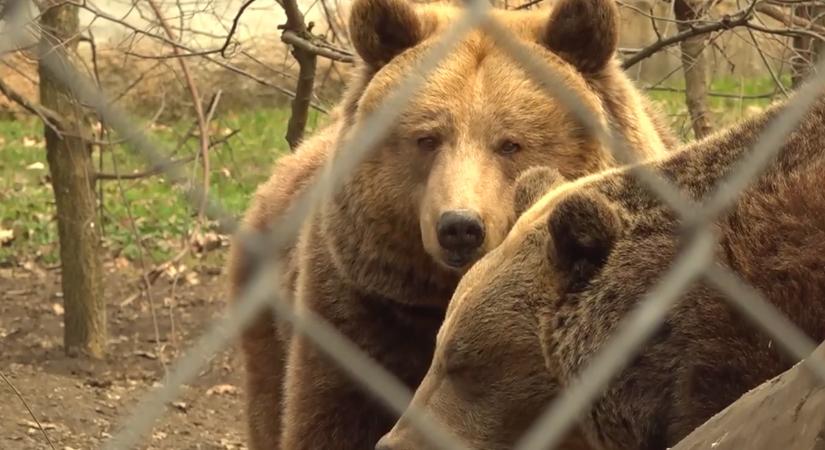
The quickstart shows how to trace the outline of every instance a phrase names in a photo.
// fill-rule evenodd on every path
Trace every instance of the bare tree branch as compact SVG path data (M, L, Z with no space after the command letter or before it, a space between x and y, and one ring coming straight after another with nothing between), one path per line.
M308 118L308 111L311 101L317 64L317 53L307 50L304 46L292 45L292 54L299 65L299 73L295 93L295 97L292 102L292 109L287 129L286 139L290 147L294 151L302 140ZM291 33L295 36L311 42L312 38L311 29L304 23L304 18L298 7L296 0L282 0L281 4L287 16L287 23L283 26L282 41L289 43L284 38L284 34Z
M544 0L530 0L530 1L524 4L518 6L512 9L518 10L522 10L527 9L542 2Z
M208 194L210 182L210 177L209 154L210 142L208 125L199 92L186 62L182 57L177 59L193 102L197 123L199 129L200 151L202 160L203 172L202 188L204 195L204 199L199 210L199 216L203 216L204 211L206 207L206 202L205 198ZM155 0L146 0L156 16L158 21L170 40L176 40L172 30L162 13ZM173 46L173 52L179 52L178 47Z
M757 12L759 12L776 20L788 27L797 27L814 31L825 36L825 27L821 25L814 23L809 20L799 16L791 15L787 14L777 7L762 3L758 3L755 8Z
M194 160L197 156L191 155L180 159L169 161L165 166L158 166L151 169L136 173L122 174L116 171L113 173L96 173L94 177L96 181L103 180L133 180L151 177L164 173L169 168L166 166L186 164Z
M98 9L88 3L84 2L76 5L92 14L95 19L99 18L109 22L117 24L137 35L145 36L150 39L164 43L178 49L187 52L178 54L181 59L190 55L203 56L203 59L232 72L250 79L261 85L269 87L291 98L295 98L296 93L272 83L265 79L248 72L236 66L214 58L209 55L220 52L220 49L205 51L197 51L188 46L167 37L150 32L119 18ZM310 106L317 111L324 113L328 113L327 109L315 103L311 103ZM136 56L143 57L143 55L134 55Z
M0 379L2 379L13 392L15 395L21 402L45 439L49 446L52 450L56 450L54 445L50 439L44 428L20 392L2 372L0 372Z
M10 100L31 113L39 117L44 124L59 136L65 128L65 121L55 112L48 108L26 99L23 95L19 93L12 88L0 78L0 92Z
M703 25L692 25L687 29L676 34L668 38L658 40L652 44L642 49L637 53L624 60L622 64L622 69L627 69L642 61L654 55L660 51L673 45L678 44L688 39L710 33L747 25L752 16L752 11L746 10L731 16L725 16L720 20Z
M282 41L292 46L325 58L339 62L350 63L355 63L355 58L353 53L349 51L328 46L324 47L318 45L313 42L302 37L292 30L286 29L281 36Z
M255 0L247 0L241 7L233 20L232 25L229 31L224 44L220 50L220 55L227 59L226 51L230 45L232 39L236 31L241 17L245 11Z

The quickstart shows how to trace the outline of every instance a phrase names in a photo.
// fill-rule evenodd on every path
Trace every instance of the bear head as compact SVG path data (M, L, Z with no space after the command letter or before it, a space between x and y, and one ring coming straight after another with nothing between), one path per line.
M372 261L384 259L381 270L388 271L392 261L412 261L409 273L420 273L434 259L445 273L460 274L503 240L516 218L513 202L516 176L532 166L549 166L571 179L616 165L610 154L559 101L548 94L480 27L466 35L425 79L376 150L361 164L340 196L342 200L333 212L335 226L350 222L350 230L336 235L334 245L342 254L370 255ZM559 0L549 12L491 10L492 16L547 64L559 70L566 88L577 92L592 114L604 124L615 122L610 111L638 101L608 95L630 89L614 57L617 44L617 8L613 0ZM435 45L462 12L458 9L442 5L415 5L402 0L356 0L350 9L351 40L361 59L361 80L351 87L344 111L349 125L342 131L344 138L369 117L398 87L401 79L414 72L424 53ZM654 132L644 144L635 145L641 156L651 156L665 147ZM375 278L375 267L362 270L364 277ZM621 87L609 80L622 78ZM633 121L651 122L648 116Z
M635 281L633 261L627 266L612 259L615 253L628 253L637 260L651 250L644 240L636 241L627 233L628 213L610 201L601 191L583 185L593 180L608 177L606 172L565 183L556 172L548 169L535 169L520 176L516 191L517 205L530 206L537 197L542 199L524 213L504 242L474 265L461 280L448 307L446 318L438 334L435 354L429 371L415 393L413 404L426 411L474 449L511 449L560 389L561 381L567 374L558 373L559 368L546 366L546 352L565 352L571 356L587 347L587 335L579 342L567 342L550 348L553 339L544 339L542 333L553 333L549 327L564 327L565 314L576 314L576 304L588 301L588 295L602 295L591 290L605 271L625 274L614 283L627 287L627 295L643 292L648 283ZM428 443L403 416L377 448L384 450L401 450L429 448ZM576 428L567 438L564 449L589 449L582 431ZM644 259L649 271L666 267L672 254L665 249L655 251L661 260ZM589 329L582 333L607 333L596 329Z
M673 446L688 433L751 388L784 371L796 362L769 333L751 323L718 287L735 283L681 274L665 285L657 285L675 265L709 265L703 258L679 258L683 252L710 251L717 269L727 269L755 289L774 309L814 342L825 340L825 274L825 228L821 219L825 198L819 186L825 181L822 122L824 103L820 100L784 143L776 159L707 230L698 232L682 220L637 178L634 168L612 169L567 183L555 183L556 176L547 172L525 173L519 182L520 207L534 203L520 217L502 244L476 263L461 280L448 307L429 370L412 401L454 431L473 448L510 449L554 397L588 375L582 372L600 351L608 351L625 319L645 300L671 297L673 302L648 339L639 346L586 413L581 415L569 448L576 448L583 438L596 448L664 449ZM774 109L647 165L693 201L705 201L718 189L729 189L728 176L750 151L781 107ZM429 447L404 416L382 442L383 448L398 450ZM740 294L746 303L753 294ZM708 229L716 238L706 240Z

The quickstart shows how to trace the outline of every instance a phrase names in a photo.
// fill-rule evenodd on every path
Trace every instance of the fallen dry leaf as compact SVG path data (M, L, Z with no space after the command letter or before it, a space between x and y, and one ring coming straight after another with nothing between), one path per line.
M213 232L199 233L194 233L190 239L190 243L194 248L196 252L200 253L216 249L221 247L228 246L230 237Z
M43 422L40 423L40 427L36 422L29 420L23 420L18 423L19 425L27 427L31 429L38 429L42 426L43 430L51 430L56 429L56 425L51 423Z
M181 264L177 265L172 264L167 267L163 271L166 276L170 279L175 279L183 274L187 271L187 267L185 264Z
M114 264L115 268L120 269L124 269L129 268L130 264L129 260L123 257L118 257L114 259Z
M43 146L43 142L34 137L24 136L22 140L22 143L24 147L28 148L37 147L41 147Z
M61 304L57 303L53 303L52 306L52 311L53 311L55 315L60 316L64 315L64 308Z
M14 234L14 230L10 229L8 229L0 228L0 245L6 245L10 243L14 240L15 235Z
M187 403L181 401L177 401L172 403L172 406L181 411L182 412L187 412L189 407Z
M26 168L27 170L38 171L43 170L45 169L45 165L41 162L35 162L31 164L29 164Z
M21 264L22 268L40 278L45 278L47 274L40 268L30 261L26 261Z
M234 386L229 384L219 384L221 385L216 385L208 389L206 393L208 395L233 395L237 394L238 389Z
M184 277L185 281L190 285L196 285L200 284L200 279L197 273L189 271Z
M162 440L167 438L168 437L167 433L161 431L157 431L153 433L152 438L155 440Z
M135 351L134 354L141 357L152 360L156 360L157 356L153 353L145 351Z

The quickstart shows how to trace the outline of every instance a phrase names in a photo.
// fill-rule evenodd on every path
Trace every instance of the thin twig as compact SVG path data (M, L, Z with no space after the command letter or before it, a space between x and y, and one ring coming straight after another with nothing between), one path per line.
M282 41L288 44L319 56L335 61L347 63L355 63L355 56L349 51L328 46L321 46L301 37L301 36L290 30L285 30L282 35Z
M56 450L46 431L34 413L25 399L19 391L9 379L0 370L0 376L3 380L10 388L21 402L43 435L47 442L49 446L52 450Z
M816 32L799 29L776 29L749 23L744 25L746 27L753 30L768 34L772 34L791 37L798 36L806 36L821 41L825 42L825 36Z
M180 54L180 58L184 58L190 55L195 55L202 56L204 60L208 61L234 73L247 78L259 84L275 90L291 98L295 98L295 93L285 88L253 74L238 67L210 56L211 53L218 53L218 51L208 51L204 52L195 50L179 42L161 35L152 33L126 21L99 10L94 7L89 3L83 3L73 4L78 7L83 9L92 14L94 19L99 18L121 26L130 31L136 35L141 35L166 44L185 52ZM324 107L313 102L309 105L314 109L325 114L329 112Z
M204 194L204 197L208 196L209 188L210 171L209 162L209 132L203 107L199 92L187 64L183 58L178 58L178 62L182 72L194 106L199 132L199 139L203 170L202 190ZM176 40L174 33L162 13L155 0L146 0L156 16L158 21L170 40ZM205 198L199 209L198 213L199 219L202 219L206 206ZM179 52L178 47L174 46L172 48L174 52Z
M163 173L168 168L164 167L154 167L144 171L128 174L121 174L116 171L113 173L95 173L95 180L135 180L155 176ZM195 159L194 155L168 162L169 165L177 165L189 163Z
M155 306L154 298L149 280L146 274L146 252L143 246L143 241L137 226L136 221L131 208L131 203L128 199L125 192L122 181L122 177L119 176L117 186L121 199L124 204L130 230L135 241L138 254L138 262L141 267L145 289L146 297L148 301L155 339L155 349L159 363L165 375L168 375L168 370L164 358L160 341L160 333ZM115 174L119 173L116 155L112 153L111 158Z
M518 6L513 9L515 10L522 10L527 9L542 2L544 0L532 0L524 4Z
M299 73L295 91L296 95L292 102L291 113L287 127L286 139L291 150L295 151L302 140L308 119L309 108L314 88L314 84L317 65L317 52L306 49L304 45L292 45L291 53L299 65ZM296 0L281 0L280 4L286 13L287 23L281 27L283 30L281 38L283 42L288 43L291 37L295 42L306 41L313 38L311 31L304 21L304 17L299 8ZM316 50L321 50L316 45ZM309 45L309 42L303 44Z
M212 49L210 50L182 53L175 53L175 52L157 55L151 55L133 52L134 51L125 51L124 54L129 56L133 56L141 59L154 60L161 60L181 58L186 58L201 57L210 55L220 53L221 49Z
M642 49L637 53L629 57L622 62L622 68L626 70L639 62L652 56L665 48L682 42L690 38L719 31L747 25L752 16L749 12L739 13L739 17L734 18L730 16L725 17L718 21L699 26L694 26L684 31L667 38L659 40L648 46Z
M732 99L751 100L768 99L774 97L776 93L754 94L749 95L743 94L732 94L716 92L708 92L708 97L728 98ZM685 93L684 89L675 88L663 86L648 86L641 89L648 91L672 92L675 93Z
M62 132L65 128L65 121L55 112L48 108L30 101L23 96L8 85L0 78L0 92L10 100L26 110L39 117L44 124L59 136L62 136Z
M756 50L762 61L764 66L770 75L775 84L776 87L780 89L785 97L789 95L787 90L784 85L775 72L773 68L759 45L757 40L752 30L749 27L747 30Z
M240 8L233 20L232 24L225 41L223 46L221 47L220 51L221 57L227 58L226 51L228 48L235 33L241 17L246 9L256 0L247 0Z
M789 27L795 26L805 29L812 30L820 34L825 34L825 27L824 27L802 17L793 15L789 15L785 13L779 8L765 4L758 4L755 10L780 22Z

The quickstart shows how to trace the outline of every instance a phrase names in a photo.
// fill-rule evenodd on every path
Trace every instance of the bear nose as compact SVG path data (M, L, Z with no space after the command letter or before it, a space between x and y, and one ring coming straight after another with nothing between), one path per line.
M483 223L477 213L469 210L454 210L445 212L441 215L437 224L437 232L439 244L445 249L453 252L466 253L475 250L482 245L485 237L485 232Z

